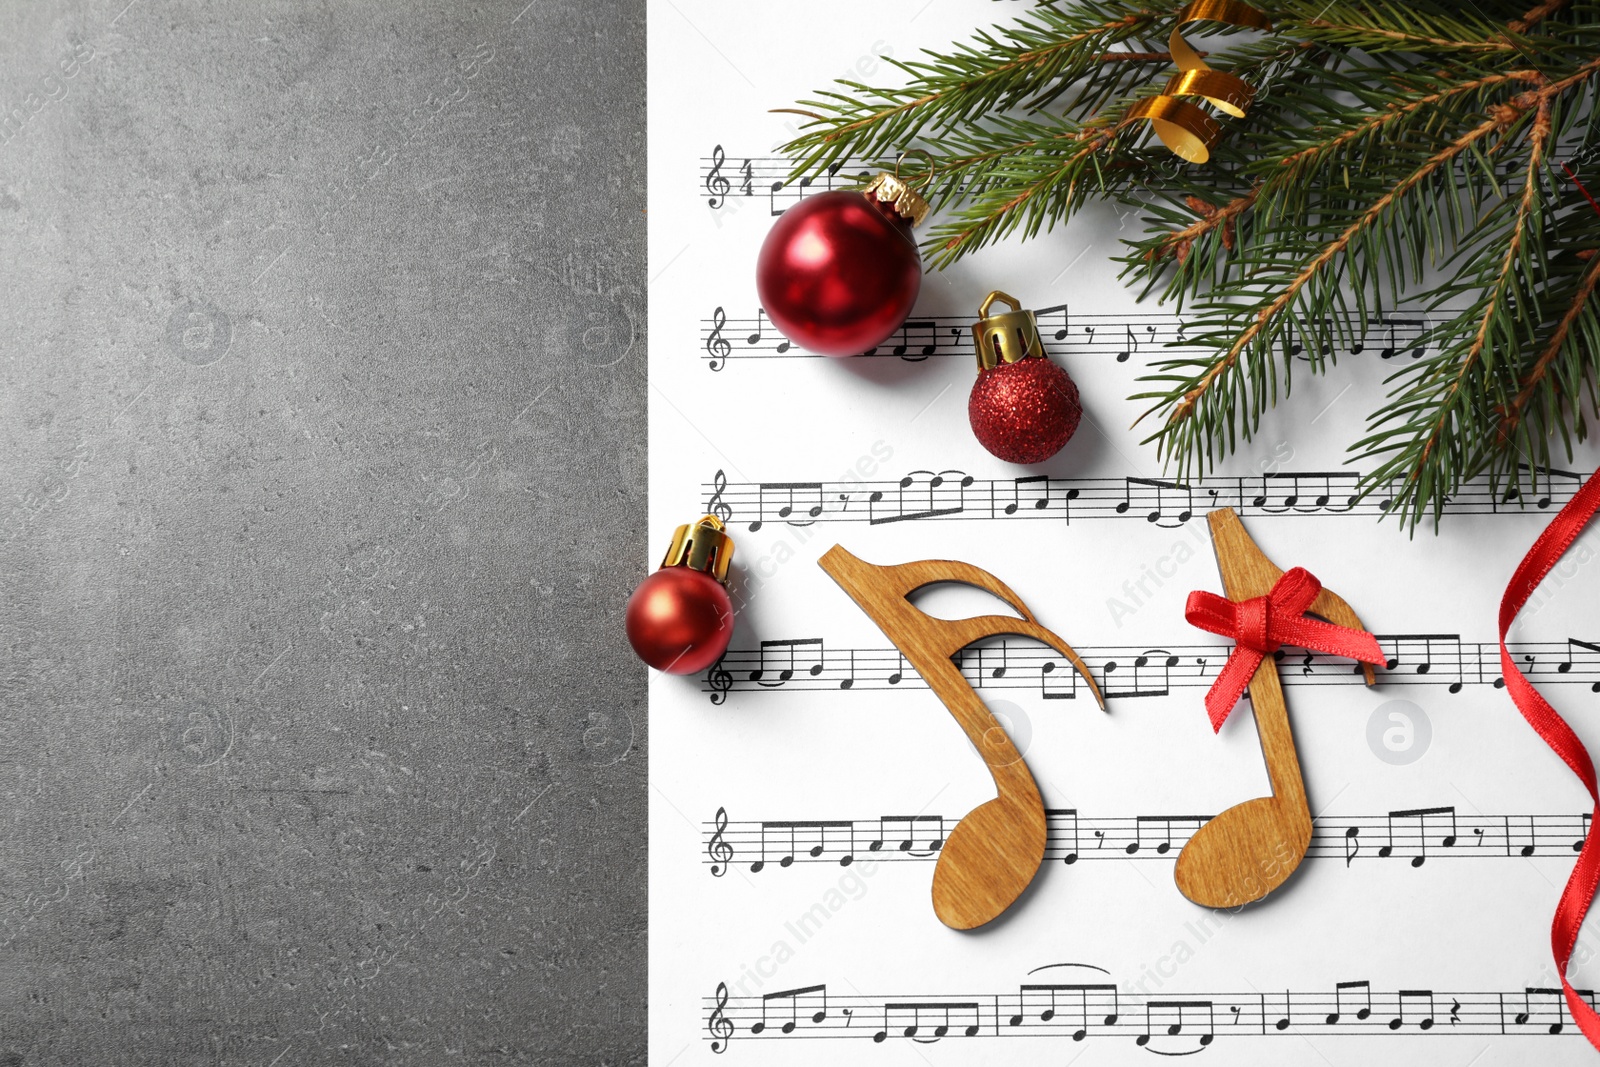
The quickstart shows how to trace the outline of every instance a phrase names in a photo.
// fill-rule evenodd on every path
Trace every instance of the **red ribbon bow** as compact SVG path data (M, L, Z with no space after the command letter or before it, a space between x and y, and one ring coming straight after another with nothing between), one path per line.
M1206 696L1206 707L1213 729L1217 732L1244 692L1264 658L1286 644L1379 665L1387 662L1372 634L1303 616L1322 589L1319 580L1304 568L1297 567L1284 573L1267 596L1236 602L1206 591L1190 592L1184 614L1188 622L1206 631L1235 639L1238 644Z

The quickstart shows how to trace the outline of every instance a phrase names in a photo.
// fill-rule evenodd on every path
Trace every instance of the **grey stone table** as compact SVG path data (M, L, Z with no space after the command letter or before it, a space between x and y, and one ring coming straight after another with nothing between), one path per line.
M12 0L0 6L0 704L0 1064L617 1064L643 1061L645 1009L645 677L621 638L620 610L645 560L644 4L567 0L229 0Z

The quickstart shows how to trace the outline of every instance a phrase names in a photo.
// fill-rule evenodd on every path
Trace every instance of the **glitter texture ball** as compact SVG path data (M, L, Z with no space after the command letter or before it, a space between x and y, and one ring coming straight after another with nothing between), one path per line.
M969 398L969 418L976 438L990 453L1005 461L1018 464L1037 464L1050 458L1066 444L1078 427L1082 412L1078 389L1068 374L1048 358L1034 357L980 371Z

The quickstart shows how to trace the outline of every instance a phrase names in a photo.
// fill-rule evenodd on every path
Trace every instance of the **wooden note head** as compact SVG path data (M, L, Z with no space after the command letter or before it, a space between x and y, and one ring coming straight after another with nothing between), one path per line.
M1033 879L1043 859L1047 835L1043 801L1020 752L951 659L956 652L979 639L1006 633L1038 639L1062 654L1081 675L1102 710L1105 699L1081 659L1063 640L1037 622L1018 596L990 573L960 561L926 560L892 566L869 565L836 544L818 563L872 619L945 705L982 757L995 783L998 796L965 815L941 847L932 889L935 912L942 921L956 929L972 929L993 920L1015 901ZM931 617L909 601L909 595L924 586L950 581L983 589L1013 607L1022 618L995 615L953 620Z
M967 814L952 831L941 852L932 885L932 899L936 915L946 925L963 931L985 925L1011 905L1031 882L1042 861L1047 839L1047 826L1042 806L1018 803L1004 796L990 800Z
M1262 898L1284 883L1302 862L1312 837L1312 822L1275 657L1269 656L1262 660L1249 684L1250 702L1273 791L1269 796L1246 801L1222 812L1196 832L1180 854L1173 877L1184 896L1200 905L1219 908L1236 907ZM1268 595L1283 573L1252 541L1233 509L1218 509L1207 514L1226 595L1236 603ZM1311 605L1311 612L1343 627L1365 629L1353 610L1339 597L1323 588ZM1374 679L1369 665L1365 672L1369 686Z

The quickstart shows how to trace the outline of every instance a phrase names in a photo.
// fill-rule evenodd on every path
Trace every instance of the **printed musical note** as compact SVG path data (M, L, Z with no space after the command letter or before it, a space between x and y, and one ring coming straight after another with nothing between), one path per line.
M1334 1010L1328 1014L1325 1021L1330 1026L1338 1023L1346 1015L1351 1014L1348 1004L1357 1004L1361 1005L1353 1012L1355 1020L1364 1021L1372 1015L1372 1008L1370 983L1366 980L1360 980L1335 983L1335 1003Z
M821 821L762 821L760 829L760 858L750 866L751 873L760 873L766 866L770 858L777 857L777 864L781 869L791 866L799 854L809 855L813 860L827 853L827 839L829 831L843 831L834 835L848 840L849 845L840 849L839 865L846 866L853 862L854 844L854 827L852 822L835 820Z
M1336 513L1352 511L1357 505L1360 475L1353 472L1271 472L1252 479L1260 484L1250 499L1250 506L1265 514L1312 514L1327 511Z
M1049 335L1058 343L1067 338L1069 331L1069 313L1067 304L1059 304L1037 309L1034 314L1041 336ZM1059 325L1052 328L1051 318L1059 315Z
M764 309L757 308L756 329L746 337L746 345L751 346L758 346L763 339L766 319ZM775 354L781 355L788 352L792 344L785 338L781 338L774 349Z
M1191 486L1169 481L1130 477L1125 479L1125 499L1116 506L1116 512L1120 514L1131 512L1144 515L1147 521L1160 527L1173 527L1185 525L1193 515L1193 490Z
M765 516L769 511L769 507L775 507L777 518L793 526L809 526L812 522L802 520L799 515L814 521L822 514L822 483L783 482L779 483L761 483L758 487L757 516ZM751 532L759 531L764 525L763 518L758 518L748 525Z
M1047 510L1051 500L1050 477L1046 475L1033 475L1014 479L1011 484L1010 501L1002 510L1005 515L1014 515L1024 507L1037 511ZM1066 498L1070 500L1076 497L1078 490L1071 490ZM1027 490L1026 501L1024 490Z
M882 1043L893 1029L903 1037L929 1044L949 1035L953 1028L958 1036L975 1037L979 1030L979 1004L975 1001L956 1002L886 1002L883 1007L883 1028L873 1035L873 1041ZM934 1021L931 1027L925 1019Z
M1253 515L1285 518L1382 516L1387 510L1385 486L1372 487L1365 497L1358 492L1362 474L1284 471L1244 477L1208 477L1187 484L1143 478L1070 478L1038 475L984 480L958 470L917 470L896 481L862 481L851 475L846 480L796 483L817 486L829 506L817 516L823 521L880 523L935 518L977 522L995 519L1076 522L1083 520L1141 520L1167 529L1183 525L1194 515L1196 493L1209 508L1236 506ZM1520 511L1504 509L1486 483L1471 483L1443 506L1447 513L1517 515ZM722 317L712 319L705 336L714 362L731 350L726 334L745 326ZM753 482L727 486L729 501L759 511L761 484ZM763 523L775 517L770 510L755 517Z
M1568 637L1566 644L1567 654L1564 660L1556 666L1558 673L1565 675L1572 672L1575 663L1586 668L1585 674L1592 676L1600 675L1600 644ZM1600 679L1591 684L1591 691L1600 693Z
M1241 1043L1257 1038L1330 1034L1369 1038L1443 1033L1548 1040L1551 1035L1577 1034L1560 987L1528 987L1514 992L1395 990L1375 994L1366 980L1337 983L1331 998L1325 990L1155 995L1110 980L1083 984L1025 983L1008 992L932 997L855 992L835 996L823 983L775 992L731 996L721 983L716 997L706 999L708 1038L719 1052L738 1028L763 1041L859 1038L882 1044L894 1037L928 1044L947 1038L1056 1038L1076 1043L1095 1038L1133 1038L1136 1046L1161 1055L1188 1055L1214 1045L1218 1037ZM1446 1005L1448 1027L1437 1027L1436 1005ZM1593 990L1578 989L1577 996L1592 1004ZM1394 1058L1374 1049L1365 1058L1375 1060ZM1532 1051L1512 1057L1514 1062L1532 1061ZM854 1029L856 1016L872 1022ZM1225 1025L1215 1026L1219 1008Z
M936 336L937 324L932 320L907 320L898 331L898 343L892 346L891 354L908 362L919 362L933 355L937 348Z
M1128 361L1130 356L1138 352L1142 344L1153 342L1156 329L1154 325L1146 325L1140 332L1143 336L1136 336L1132 324L1124 324L1124 345L1116 354L1116 361L1120 363Z
M965 493L975 480L963 471L949 470L938 472L919 470L911 472L900 480L897 487L896 507L891 513L879 516L871 506L881 502L882 495L875 492L869 500L869 523L874 525L958 514L964 511L966 506Z
M715 816L715 831L707 847L707 853L712 861L711 872L713 876L720 877L725 873L735 853L731 844L726 841L724 835L728 825L728 818L725 808L719 807Z
M1397 1030L1407 1024L1407 1013L1414 1017L1411 1021L1420 1029L1424 1031L1431 1029L1434 1024L1434 992L1430 990L1402 990L1397 993L1397 1014L1387 1023L1389 1030Z
M1073 1041L1083 1041L1095 1026L1110 1027L1116 1025L1120 1017L1119 994L1115 983L1091 983L1087 984L1024 984L1019 987L1017 1012L1008 1019L1009 1027L1020 1027L1031 1017L1042 1023L1054 1023L1070 1028L1070 1035ZM1065 998L1072 1010L1066 1013L1061 1012L1061 1002Z
M1168 816L1141 815L1135 818L1135 840L1124 849L1129 856L1151 846L1157 855L1165 855L1172 849L1174 824L1189 825L1191 834L1209 820L1210 816L1200 815Z
M945 834L943 817L936 815L915 815L911 816L883 816L878 819L878 834L868 845L869 851L876 853L887 847L908 854L924 856L936 855L943 846ZM902 830L891 832L901 824L905 824Z
M1541 987L1526 987L1522 995L1524 1009L1515 1015L1513 1021L1516 1026L1523 1026L1531 1023L1544 1029L1548 1034L1557 1035L1564 1031L1568 1015L1565 993L1561 988ZM1580 994L1592 999L1592 991L1579 990Z
M749 673L749 680L766 688L780 687L789 682L799 670L817 677L823 670L823 638L804 638L799 639L775 639L760 642L760 665ZM778 665L775 670L769 663L769 657ZM806 652L805 658L797 658L797 652Z
M1405 856L1410 853L1410 866L1421 867L1427 859L1431 820L1432 835L1444 849L1453 847L1457 841L1456 811L1454 806L1391 811L1388 816L1389 842L1378 849L1379 856L1386 858L1396 855Z
M789 1017L778 1025L778 1032L787 1035L793 1034L798 1026L803 1004L812 1024L823 1023L828 1016L828 999L825 985L820 984L800 988L775 992L762 995L762 1019L751 1026L750 1031L754 1036L764 1032L772 1025L771 1016L775 1004L780 1018L786 1009Z
M1055 850L1062 853L1061 857L1064 864L1071 865L1077 862L1079 857L1079 831L1078 814L1076 809L1046 809L1046 816L1050 826L1050 840Z
M731 344L722 334L722 329L726 324L727 318L723 308L718 306L713 313L712 327L705 343L705 350L710 357L709 368L714 371L721 371L732 350Z
M1465 676L1462 644L1459 634L1387 634L1375 635L1380 645L1389 650L1385 666L1387 671L1409 670L1419 675L1433 675L1453 693L1459 693L1463 686Z
M1178 665L1179 657L1163 649L1151 649L1132 659L1131 671L1125 671L1121 663L1111 661L1106 663L1102 671L1103 687L1106 698L1134 699L1167 696L1171 688L1170 670ZM1120 682L1119 670L1129 677L1128 689L1115 688Z
M1408 355L1413 359L1420 358L1426 350L1424 338L1430 326L1430 321L1426 316L1401 318L1390 316L1383 320L1383 324L1387 326L1387 343L1380 348L1379 353L1381 359L1388 360L1404 349L1409 349Z
M1214 1002L1209 1000L1148 1000L1146 1004L1146 1023L1144 1032L1136 1038L1136 1044L1142 1047L1149 1046L1159 1033L1172 1037L1186 1034L1195 1038L1199 1047L1209 1046L1214 1038Z
M1070 665L1047 659L1040 668L1040 694L1043 699L1076 699L1077 693L1078 674Z

